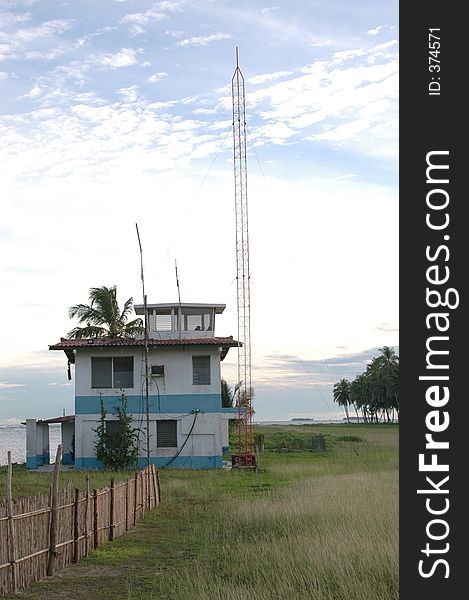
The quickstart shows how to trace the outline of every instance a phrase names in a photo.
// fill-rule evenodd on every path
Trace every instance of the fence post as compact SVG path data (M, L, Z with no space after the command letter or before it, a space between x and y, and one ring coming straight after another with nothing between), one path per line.
M57 556L57 542L58 498L59 468L62 456L62 446L60 443L57 449L51 491L51 506L50 533L49 556L47 571L47 576L52 576L54 575Z
M93 489L93 546L95 550L98 546L98 509L97 505L98 501L98 493L96 489Z
M146 470L147 491L148 505L148 510L152 509L151 502L152 495L151 488L152 488L151 483L150 472L151 474L151 466L149 465Z
M127 478L125 485L125 526L126 532L129 528L129 481Z
M137 492L138 486L137 488L138 480L138 473L139 472L135 473L134 484L134 503L133 520L133 524L135 527L136 521L137 501Z
M7 505L8 527L9 551L9 561L11 565L11 571L12 589L13 593L16 593L18 584L16 556L16 545L15 526L13 516L12 487L12 468L11 451L8 451L8 464L7 487Z
M143 517L145 513L145 507L144 502L145 504L144 485L144 478L143 473L141 473L140 481L140 485L141 505L142 509L141 513L141 517Z
M79 526L78 528L79 520L79 499L80 491L77 487L75 490L74 513L74 554L73 559L74 563L78 562L79 538Z
M84 530L85 545L84 554L86 556L88 556L89 533L88 528L89 501L90 491L89 475L86 475L86 499L85 501Z
M161 489L159 476L159 472L160 471L156 470L156 481L157 487L158 501L158 505L162 504L161 503Z
M115 494L115 485L114 478L111 478L110 489L110 506L109 529L109 540L112 541L114 540L114 520L115 522L114 516Z
M152 466L152 474L151 472L152 478L152 484L154 492L154 506L157 506L158 504L157 495L156 476L156 470L154 464Z

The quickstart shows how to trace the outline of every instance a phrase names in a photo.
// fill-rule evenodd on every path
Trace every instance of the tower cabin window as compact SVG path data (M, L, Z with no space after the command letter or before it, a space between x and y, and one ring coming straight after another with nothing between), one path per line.
M213 310L193 309L183 308L181 312L182 330L185 331L214 331L214 325Z
M121 388L125 389L134 387L133 378L133 357L91 357L91 386L93 389L116 388Z
M174 307L170 308L149 309L149 326L151 331L159 332L182 331L214 331L214 309L208 308Z

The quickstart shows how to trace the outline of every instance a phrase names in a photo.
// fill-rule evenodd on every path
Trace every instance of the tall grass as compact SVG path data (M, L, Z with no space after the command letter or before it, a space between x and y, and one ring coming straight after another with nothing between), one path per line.
M238 471L160 471L164 504L149 514L131 533L99 549L77 567L64 571L56 578L22 593L20 597L42 600L88 599L91 595L104 600L114 598L132 600L166 599L171 600L398 600L398 465L397 428L354 427L354 432L362 441L333 441L335 432L329 429L329 450L323 453L301 452L290 453L270 452L260 453L260 473ZM345 429L340 427L337 435L342 438Z

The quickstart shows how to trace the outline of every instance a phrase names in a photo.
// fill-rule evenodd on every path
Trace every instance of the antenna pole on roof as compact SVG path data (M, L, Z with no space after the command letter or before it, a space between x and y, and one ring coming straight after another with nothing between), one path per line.
M178 324L179 338L181 338L181 328L182 310L181 301L180 288L178 274L176 258L175 260L175 271L178 294L179 309Z
M144 308L144 341L145 349L144 353L145 371L145 395L146 417L146 445L147 465L150 465L150 430L149 407L149 380L148 357L149 353L148 332L147 300L145 292L144 281L143 258L143 254L141 242L137 222L136 227L140 253L141 273L142 289Z

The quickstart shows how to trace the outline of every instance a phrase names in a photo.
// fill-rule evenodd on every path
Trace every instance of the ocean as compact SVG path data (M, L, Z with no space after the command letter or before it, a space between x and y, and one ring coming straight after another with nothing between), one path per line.
M8 449L12 454L12 463L26 463L26 425L0 425L0 465L6 465L8 461L7 456ZM49 425L49 439L51 462L54 460L58 444L61 443L61 425L52 425Z

